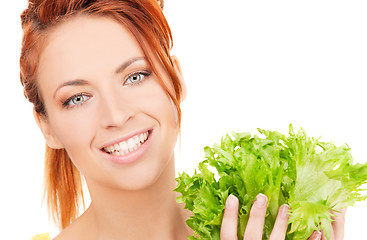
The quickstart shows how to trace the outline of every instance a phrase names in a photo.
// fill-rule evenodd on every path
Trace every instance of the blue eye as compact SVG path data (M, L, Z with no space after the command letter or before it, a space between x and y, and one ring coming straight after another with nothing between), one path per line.
M150 72L135 72L137 73L133 73L129 75L124 83L125 84L130 84L134 85L135 84L139 84L143 79L151 74Z
M66 107L70 107L77 106L82 104L90 98L90 97L83 93L79 93L81 94L74 95L69 98L65 101L63 102L63 106Z

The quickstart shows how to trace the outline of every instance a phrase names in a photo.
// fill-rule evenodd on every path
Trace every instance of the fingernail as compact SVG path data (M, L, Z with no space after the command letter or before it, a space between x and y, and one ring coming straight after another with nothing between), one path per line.
M280 212L281 217L286 218L290 217L289 216L289 212L290 208L287 204L283 204L281 207Z
M257 200L256 198L255 204L257 207L262 208L266 206L267 202L267 197L264 195L260 193L260 194L257 195Z
M228 196L226 202L226 208L229 209L235 209L236 207L237 202L237 198L233 195L232 194Z
M311 240L321 240L321 232L319 231L314 231L311 236L310 239Z

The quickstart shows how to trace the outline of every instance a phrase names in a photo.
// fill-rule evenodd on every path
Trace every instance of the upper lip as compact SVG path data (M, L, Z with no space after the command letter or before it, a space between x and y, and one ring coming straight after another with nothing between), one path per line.
M146 129L138 131L137 131L129 134L125 136L114 140L103 145L100 149L103 149L107 147L111 146L115 144L117 144L123 141L125 141L131 138L132 137L133 137L142 133L149 132L149 133L153 130L151 129Z

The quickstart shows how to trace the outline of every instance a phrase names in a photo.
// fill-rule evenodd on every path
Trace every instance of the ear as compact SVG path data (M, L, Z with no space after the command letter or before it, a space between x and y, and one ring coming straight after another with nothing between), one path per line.
M186 85L184 80L182 72L182 68L181 67L178 59L177 56L173 55L174 56L171 56L172 61L175 69L179 78L179 79L182 89L181 103L184 99L185 100L187 93Z
M51 130L50 125L46 117L42 116L41 116L34 110L33 109L33 114L36 121L43 134L47 144L50 148L55 149L60 149L64 148L63 146L56 136L55 137Z

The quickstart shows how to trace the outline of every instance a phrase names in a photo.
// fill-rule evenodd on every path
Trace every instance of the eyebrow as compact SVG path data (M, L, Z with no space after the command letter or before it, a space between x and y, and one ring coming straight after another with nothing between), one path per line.
M140 61L147 61L146 57L142 56L138 57L135 57L130 59L119 66L115 72L117 74L122 72L123 71L128 67L134 63Z
M62 88L68 86L81 86L90 84L87 82L89 81L78 79L74 80L67 81L58 86L55 91L53 97L55 98L57 92Z
M74 79L76 80L72 80L64 82L56 88L56 89L53 96L55 99L56 94L61 88L69 86L79 86L88 85L89 83L88 81L80 79ZM135 57L128 60L122 64L116 69L115 74L121 73L122 72L128 67L134 63L140 61L145 61L147 60L146 57L142 56L143 57Z

